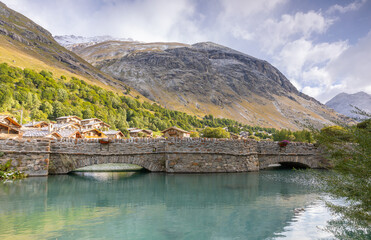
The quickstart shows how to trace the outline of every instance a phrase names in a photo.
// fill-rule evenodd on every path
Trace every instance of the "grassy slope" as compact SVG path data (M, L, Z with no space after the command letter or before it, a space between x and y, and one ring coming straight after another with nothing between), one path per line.
M96 85L106 90L112 91L122 95L123 91L122 83L117 83L122 87L114 87L110 85L104 83L92 77L87 76L79 73L74 72L67 68L63 66L58 66L54 63L46 58L38 54L33 51L28 51L19 43L15 41L12 41L7 37L0 35L0 63L4 62L9 64L11 66L19 67L23 69L28 68L38 71L45 70L52 72L54 76L59 76L63 75L70 79L71 77L75 77L85 81L90 84ZM133 89L130 94L132 97L140 96L140 101L151 101L147 99L138 92ZM112 81L117 82L116 79Z

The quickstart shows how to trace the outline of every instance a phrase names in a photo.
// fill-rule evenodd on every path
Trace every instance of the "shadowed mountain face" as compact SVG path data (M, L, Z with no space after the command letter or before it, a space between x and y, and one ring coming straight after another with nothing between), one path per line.
M356 107L363 111L367 112L367 113L371 114L371 95L368 94L364 92L360 92L353 94L341 93L337 95L326 103L327 106L342 114L356 119L361 118L366 118L366 117L353 112L358 110L354 107Z
M148 98L169 108L188 112L201 116L205 114L212 114L217 117L231 118L249 124L282 128L298 129L309 125L319 128L334 121L349 121L345 117L336 113L314 99L299 92L281 72L267 62L217 44L208 42L189 45L178 43L145 43L125 41L108 41L93 45L85 43L66 46L102 71L127 84Z
M124 88L122 83L101 72L77 55L61 46L57 43L49 32L26 17L10 9L4 4L0 2L0 58L1 62L8 62L14 65L22 67L39 68L46 68L55 70L59 73L68 72L77 76L86 78L95 83L112 85L118 88Z

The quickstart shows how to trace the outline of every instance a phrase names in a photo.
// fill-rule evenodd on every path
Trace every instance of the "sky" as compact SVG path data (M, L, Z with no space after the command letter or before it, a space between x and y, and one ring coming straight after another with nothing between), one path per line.
M208 0L57 0L1 0L9 7L21 13L48 30L54 35L98 36L107 35L120 38L129 38L140 41L149 42L159 41L166 42L179 42L191 44L199 42L211 41L234 49L269 62L279 69L300 91L311 96L324 103L340 92L353 93L363 91L371 94L371 0Z

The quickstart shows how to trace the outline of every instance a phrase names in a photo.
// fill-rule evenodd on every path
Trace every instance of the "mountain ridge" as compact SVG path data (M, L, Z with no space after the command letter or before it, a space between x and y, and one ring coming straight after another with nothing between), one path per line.
M340 93L327 102L326 103L327 106L334 109L336 111L347 116L357 119L362 119L366 117L353 112L351 111L358 111L352 106L358 107L358 108L371 114L371 95L365 92L361 91L353 94L349 94L344 92Z
M148 98L170 108L188 112L200 116L211 113L217 117L231 118L252 125L257 124L282 128L299 129L311 125L317 128L337 122L350 121L346 117L342 116L331 110L313 98L298 91L282 73L268 62L215 43L209 42L198 43L191 45L179 43L148 43L108 41L86 47L82 46L71 48L74 52L102 71L123 82L135 89Z
M70 77L77 77L99 86L117 91L121 91L127 87L125 84L100 71L76 54L59 45L54 39L51 33L28 18L21 14L7 7L4 3L0 2L0 62L4 62L17 67L28 68L51 71L61 75L66 75ZM142 95L134 91L136 95Z

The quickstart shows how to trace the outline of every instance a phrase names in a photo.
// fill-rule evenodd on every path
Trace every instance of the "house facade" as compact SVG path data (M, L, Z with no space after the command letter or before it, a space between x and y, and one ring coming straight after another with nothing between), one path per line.
M141 129L137 128L128 128L129 133L130 137L135 138L141 137L145 138L149 138L153 136L153 132L150 130Z
M190 132L184 130L174 126L172 127L171 127L162 131L163 137L168 138L174 137L179 138L185 138L190 137Z
M97 129L91 129L82 131L81 132L83 138L107 138L107 137L104 133Z
M22 126L15 120L9 116L7 115L0 115L0 134L13 135L18 135L20 134L20 130Z
M103 131L104 134L110 139L121 139L125 137L125 136L121 131L117 130L110 130L108 131Z

